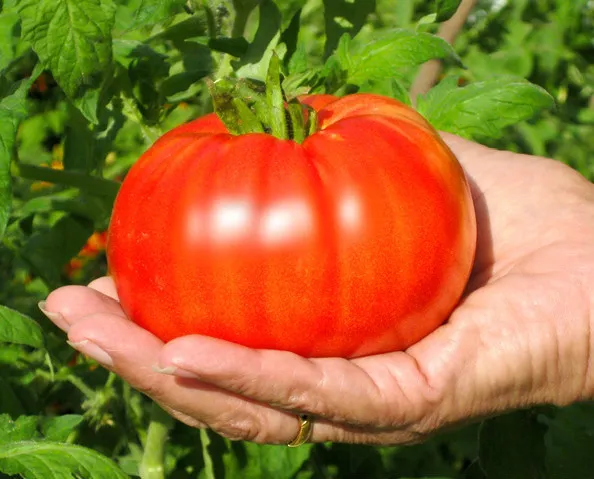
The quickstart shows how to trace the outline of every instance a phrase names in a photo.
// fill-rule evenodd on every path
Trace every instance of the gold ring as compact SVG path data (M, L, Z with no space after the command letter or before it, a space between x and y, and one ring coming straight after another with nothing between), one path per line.
M297 447L306 443L310 438L312 433L313 425L313 419L309 415L303 414L298 416L299 422L299 431L296 437L291 442L286 445L289 447Z

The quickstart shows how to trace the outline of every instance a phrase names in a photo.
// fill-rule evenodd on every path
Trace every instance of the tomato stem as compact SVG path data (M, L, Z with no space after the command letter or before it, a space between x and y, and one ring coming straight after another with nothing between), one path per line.
M298 143L302 143L306 137L305 122L303 111L303 106L298 101L294 100L288 103L287 109L290 119L290 126L292 131L289 131L289 135L294 141Z
M308 136L317 130L316 117L311 111L306 122L305 116L306 108L296 99L288 100L282 86L281 60L274 52L270 61L265 85L249 79L232 79L224 78L214 82L208 82L215 112L226 126L229 132L235 135L251 133L265 133L270 134L280 139L291 140L301 143Z
M288 131L287 118L286 114L284 96L281 85L280 70L280 60L277 55L273 53L270 62L267 75L266 88L266 96L270 114L271 132L273 136L282 139L288 139Z

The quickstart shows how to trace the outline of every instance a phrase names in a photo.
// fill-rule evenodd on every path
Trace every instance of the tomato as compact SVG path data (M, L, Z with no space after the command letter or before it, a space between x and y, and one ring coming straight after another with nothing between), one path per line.
M472 268L476 239L476 226L472 200L463 169L433 128L413 110L395 100L371 94L354 94L339 99L326 95L305 97L302 101L318 111L318 129L300 144L261 133L232 136L214 113L178 127L161 137L131 168L116 199L108 237L108 262L123 308L131 319L164 341L191 334L207 335L255 348L286 350L308 357L354 357L407 349L444 322L460 299Z

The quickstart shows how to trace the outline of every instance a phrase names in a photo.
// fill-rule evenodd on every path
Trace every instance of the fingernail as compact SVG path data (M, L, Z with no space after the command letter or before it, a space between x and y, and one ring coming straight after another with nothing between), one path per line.
M70 326L61 313L48 311L46 308L46 301L39 301L38 306L41 312L57 326L57 327L66 332L68 332Z
M178 377L196 379L197 375L188 371L179 368L175 366L160 367L157 365L153 365L152 368L155 372L162 374L175 376Z
M110 355L93 342L86 339L78 342L66 341L69 345L86 356L94 360L103 365L108 366L113 366L113 361Z

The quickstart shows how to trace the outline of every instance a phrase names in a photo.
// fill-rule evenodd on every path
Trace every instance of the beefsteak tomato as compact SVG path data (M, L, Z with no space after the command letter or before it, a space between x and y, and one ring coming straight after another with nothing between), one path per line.
M372 94L356 94L338 98L327 95L312 95L301 100L318 112L318 128L300 144L263 133L231 135L216 114L207 115L165 133L133 166L124 181L115 203L108 237L108 261L124 311L134 321L165 341L188 334L208 335L255 348L287 350L308 357L354 357L406 349L442 324L459 301L472 268L476 239L476 224L470 191L462 167L434 129L412 109L392 99Z

